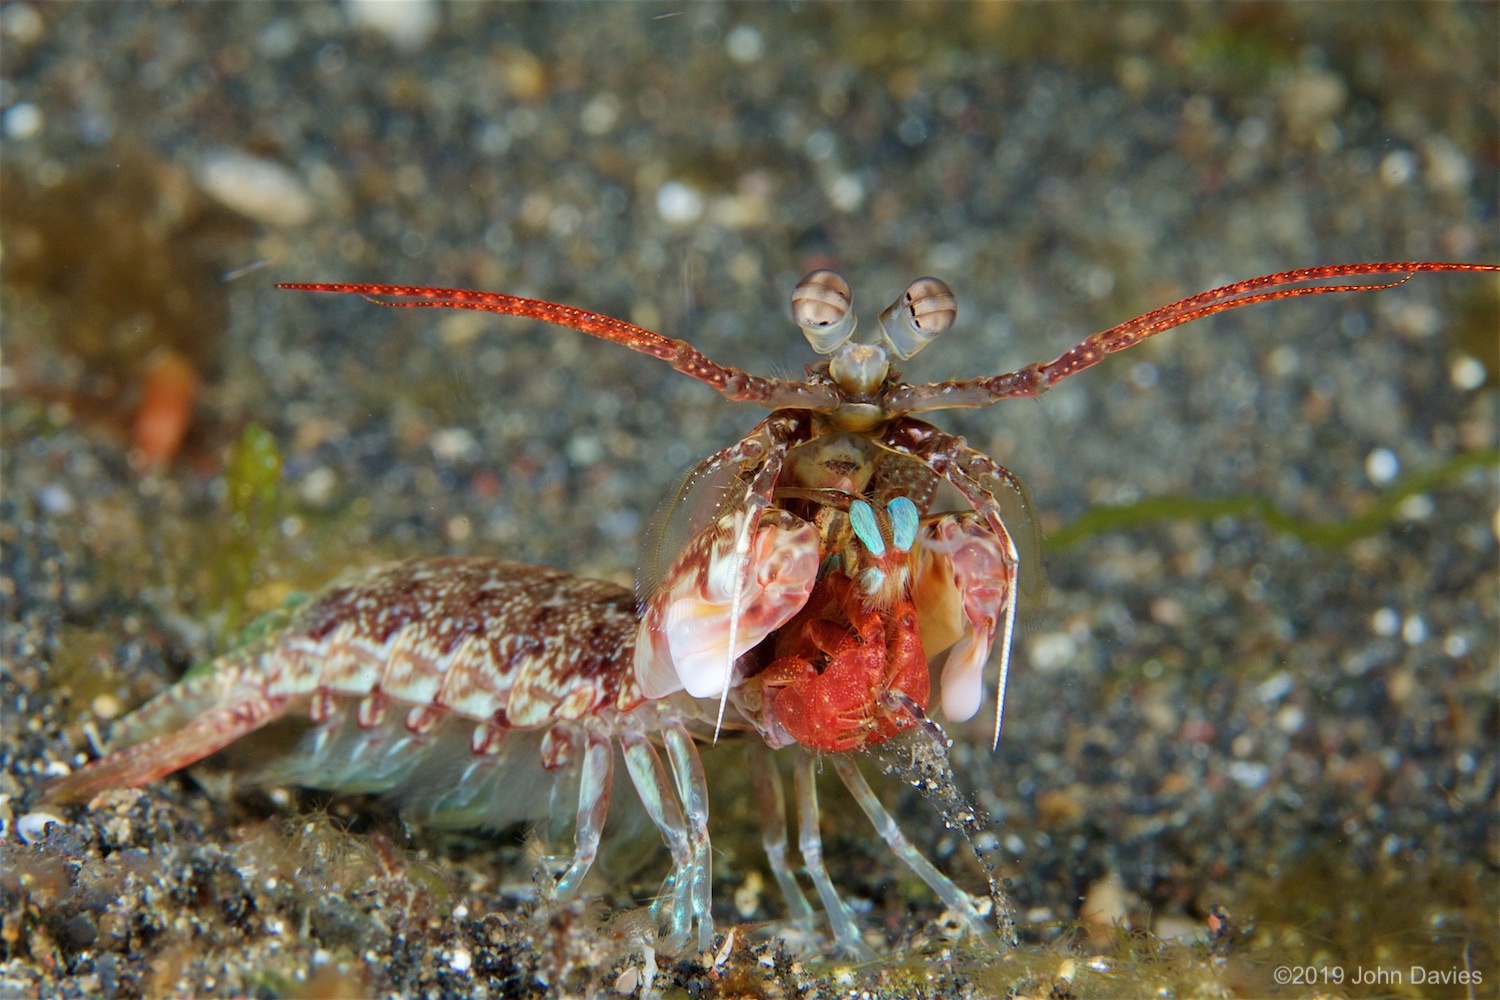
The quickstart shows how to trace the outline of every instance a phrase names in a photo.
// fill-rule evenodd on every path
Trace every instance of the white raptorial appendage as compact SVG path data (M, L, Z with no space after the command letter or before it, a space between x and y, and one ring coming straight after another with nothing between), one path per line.
M725 666L791 619L806 603L816 581L819 558L819 539L814 525L780 510L765 511L746 555L737 557L736 548L746 514L742 510L726 516L692 543L664 577L664 585L645 607L636 654L636 676L648 698L660 698L680 689L697 698L719 697L733 681L725 678ZM748 569L736 609L742 566Z

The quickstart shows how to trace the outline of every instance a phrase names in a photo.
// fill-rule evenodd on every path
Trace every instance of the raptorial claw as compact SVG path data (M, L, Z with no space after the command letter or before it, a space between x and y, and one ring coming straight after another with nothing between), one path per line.
M646 698L660 698L682 689L695 698L719 697L726 687L725 666L793 618L807 602L818 576L820 539L815 526L785 511L773 509L762 514L749 554L748 588L739 596L739 615L732 651L728 648L731 615L741 568L734 557L735 541L748 513L737 509L696 538L665 575L662 588L646 602L634 660L637 677Z
M983 674L1006 604L1015 590L1015 563L1007 557L1005 545L975 512L946 514L923 527L918 547L913 595L921 625L922 645L929 659L949 650L940 681L940 698L944 716L953 721L966 721L976 713L983 698Z

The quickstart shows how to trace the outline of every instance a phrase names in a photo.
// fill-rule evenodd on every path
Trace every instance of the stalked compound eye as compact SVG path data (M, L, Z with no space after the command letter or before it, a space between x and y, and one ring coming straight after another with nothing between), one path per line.
M794 289L791 302L793 317L814 350L820 354L830 354L850 339L856 327L856 317L852 309L851 291L848 282L837 272L821 268L806 275Z
M912 282L895 302L879 315L879 324L883 335L893 354L901 360L909 359L950 328L956 319L957 307L956 299L948 285L939 279L931 277L922 277Z

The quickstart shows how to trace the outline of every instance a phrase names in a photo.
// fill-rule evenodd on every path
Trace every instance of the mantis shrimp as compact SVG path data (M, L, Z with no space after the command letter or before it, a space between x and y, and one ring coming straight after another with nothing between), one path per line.
M559 897L579 893L598 852L618 756L671 856L671 868L652 907L663 949L708 948L713 937L707 779L695 740L729 730L752 732L755 753L792 746L799 852L841 949L865 954L858 926L824 866L814 769L827 758L886 843L974 931L985 929L980 906L921 855L881 804L849 755L925 725L934 694L945 719L963 722L979 712L991 650L999 645L992 738L999 740L1015 622L1019 557L1001 502L1024 497L1010 470L916 415L1034 395L1157 333L1227 310L1294 297L1389 288L1421 272L1500 270L1492 264L1389 262L1322 266L1267 275L1193 295L1086 338L1054 360L999 375L918 385L903 382L891 361L909 359L954 325L957 299L937 278L918 278L880 315L878 340L857 341L849 284L834 271L813 271L793 291L792 316L822 360L800 381L765 378L716 363L688 344L588 310L499 293L385 284L285 284L285 289L358 294L389 307L466 309L525 317L571 328L652 356L734 400L758 403L772 412L741 440L697 464L674 495L661 540L641 571L639 593L555 570L486 558L421 559L385 566L334 584L287 614L280 627L221 656L124 719L114 734L119 749L50 785L47 801L83 801L105 788L145 783L185 767L278 718L304 712L312 725L298 750L262 777L326 789L386 793L417 821L440 826L500 826L574 811L573 851L555 884ZM815 915L789 862L786 804L776 767L752 767L767 860L795 923L810 929Z

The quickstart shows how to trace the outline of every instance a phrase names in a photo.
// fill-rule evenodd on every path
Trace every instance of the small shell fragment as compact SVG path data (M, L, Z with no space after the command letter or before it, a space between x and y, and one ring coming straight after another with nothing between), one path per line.
M736 937L736 929L732 926L726 934L722 944L715 954L712 965L716 969L721 968L727 961L732 952Z
M640 972L636 966L630 966L619 975L613 985L613 990L622 995L633 995L640 985Z
M422 48L438 28L439 13L436 0L345 0L344 7L351 25L381 34L396 48L404 52L414 52Z
M42 811L36 811L21 816L16 822L16 828L19 835L26 844L34 843L41 839L45 834L46 827L52 824L64 825L66 821L57 815Z
M282 164L234 150L220 150L205 157L197 172L197 180L206 192L229 208L268 226L295 227L310 221L314 213L314 201L299 176Z

